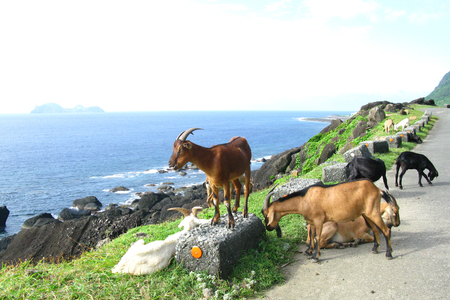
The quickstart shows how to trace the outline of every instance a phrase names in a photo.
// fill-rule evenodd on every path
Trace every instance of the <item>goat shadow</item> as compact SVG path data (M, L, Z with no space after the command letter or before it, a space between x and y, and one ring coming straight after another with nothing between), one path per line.
M443 234L442 231L428 231L418 232L398 231L392 233L393 237L392 242L394 251L397 244L397 256L407 256L413 253L420 252L434 247L441 246L448 248L450 247L450 240L447 235Z

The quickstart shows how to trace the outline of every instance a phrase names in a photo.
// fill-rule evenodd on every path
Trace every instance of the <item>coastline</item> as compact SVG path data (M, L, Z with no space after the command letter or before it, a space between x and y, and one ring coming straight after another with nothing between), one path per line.
M330 123L335 119L339 119L343 122L344 122L353 115L331 115L324 118L308 117L301 117L296 119L300 121L317 122L325 122Z

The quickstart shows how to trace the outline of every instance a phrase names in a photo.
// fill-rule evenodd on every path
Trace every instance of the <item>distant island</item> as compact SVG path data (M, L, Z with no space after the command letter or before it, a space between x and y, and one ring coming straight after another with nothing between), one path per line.
M61 106L55 103L47 103L45 104L36 106L31 112L33 114L49 114L70 113L104 113L104 110L98 106L86 107L79 105L73 108L64 108Z

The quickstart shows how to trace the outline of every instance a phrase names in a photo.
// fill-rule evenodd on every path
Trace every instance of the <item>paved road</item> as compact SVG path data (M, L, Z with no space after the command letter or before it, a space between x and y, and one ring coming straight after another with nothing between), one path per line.
M284 268L288 279L283 285L277 286L265 293L265 299L419 299L450 299L450 147L450 109L430 109L439 119L423 144L417 146L413 151L427 156L437 168L439 175L430 187L423 178L424 187L419 187L417 170L408 170L403 179L403 191L395 187L395 165L387 174L390 191L396 198L400 207L401 226L392 229L392 243L394 260L385 259L385 241L382 236L378 255L371 254L372 244L364 244L354 248L322 250L321 255L321 262L317 264L310 263L302 253L295 257L298 261ZM381 179L375 185L384 189ZM301 245L299 251L305 251L305 245Z

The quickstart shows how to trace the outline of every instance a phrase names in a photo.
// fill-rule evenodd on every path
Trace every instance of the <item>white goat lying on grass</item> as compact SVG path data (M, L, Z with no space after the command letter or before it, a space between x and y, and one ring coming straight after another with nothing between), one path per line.
M192 214L189 210L182 208L171 208L168 210L177 210L183 213L185 217L178 226L179 228L184 227L183 231L178 232L169 236L163 241L154 241L145 245L143 238L134 243L125 254L117 265L112 270L113 273L126 273L134 275L140 275L151 274L168 266L170 259L175 253L175 249L178 238L184 233L202 224L208 224L211 220L199 219L197 217L197 212L203 208L197 206L197 207L192 208Z

